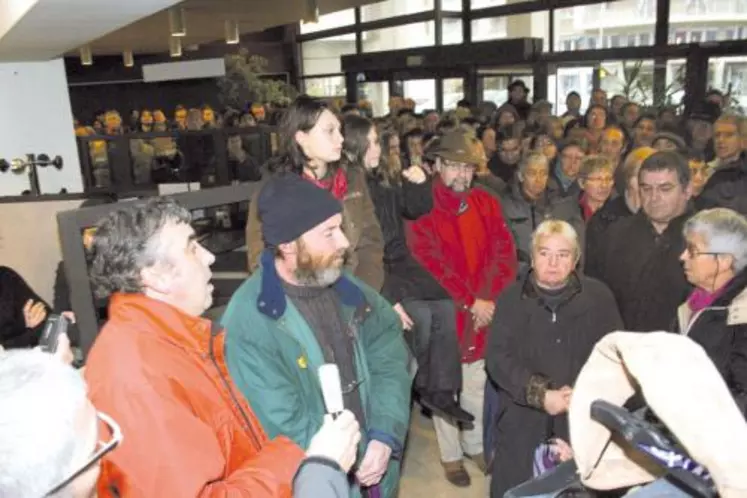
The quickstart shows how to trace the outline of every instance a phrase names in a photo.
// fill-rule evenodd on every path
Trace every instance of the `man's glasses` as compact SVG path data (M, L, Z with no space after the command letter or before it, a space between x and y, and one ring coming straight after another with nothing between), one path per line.
M700 256L714 256L714 257L725 254L721 252L714 252L700 251L696 248L692 246L688 246L685 248L685 252L690 259L694 259Z
M111 437L109 441L99 441L95 451L86 463L73 472L72 474L49 491L45 496L50 496L65 488L95 465L99 463L102 458L116 448L118 444L122 441L123 437L120 426L110 417L102 412L97 412L97 419L102 422L108 427Z

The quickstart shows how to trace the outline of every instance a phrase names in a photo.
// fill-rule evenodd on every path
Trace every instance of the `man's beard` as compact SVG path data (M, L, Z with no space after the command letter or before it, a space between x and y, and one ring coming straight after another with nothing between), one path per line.
M341 277L345 259L345 251L340 251L330 255L315 255L310 253L300 240L298 242L297 265L294 271L294 277L298 286L321 287L326 287L332 285Z

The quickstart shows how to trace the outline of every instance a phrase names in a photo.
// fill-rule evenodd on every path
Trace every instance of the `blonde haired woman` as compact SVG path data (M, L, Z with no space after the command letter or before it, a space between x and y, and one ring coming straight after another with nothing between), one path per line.
M575 273L575 267L581 256L579 237L571 225L564 221L549 219L538 226L531 239L531 271L501 294L496 303L496 311L489 334L485 368L497 387L501 410L500 416L484 422L491 434L485 439L494 441L494 448L485 448L486 457L492 458L491 497L501 497L508 490L532 477L535 452L540 448L547 448L547 459L556 461L569 458L567 412L574 381L596 342L605 335L622 327L622 322L612 293L602 282Z

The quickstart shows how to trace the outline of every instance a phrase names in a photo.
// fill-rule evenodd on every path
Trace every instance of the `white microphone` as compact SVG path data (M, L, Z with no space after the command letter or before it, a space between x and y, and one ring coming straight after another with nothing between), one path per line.
M327 413L332 415L335 419L344 409L343 396L338 366L332 363L328 363L320 366L318 372Z

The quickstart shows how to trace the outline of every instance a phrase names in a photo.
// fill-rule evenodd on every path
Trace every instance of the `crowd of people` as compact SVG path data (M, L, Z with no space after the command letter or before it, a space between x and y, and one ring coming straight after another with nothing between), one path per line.
M369 120L355 105L338 110L317 99L301 95L284 111L278 122L279 154L263 166L258 192L250 203L246 233L248 280L235 292L218 323L200 317L212 303L212 256L194 235L189 212L171 200L155 198L117 209L99 222L87 247L91 285L99 298L108 300L108 317L87 358L83 383L61 359L28 349L38 344L39 329L50 309L10 268L2 273L2 346L10 350L0 355L0 397L6 401L0 417L0 496L89 496L95 483L99 496L362 496L372 498L397 496L413 398L431 412L445 479L456 487L470 486L465 457L490 477L490 497L497 498L542 470L574 457L567 416L576 378L596 343L614 330L667 331L687 336L706 351L743 412L747 402L747 121L723 111L718 91L683 117L669 109L651 110L597 88L585 113L577 93L568 94L566 115L554 117L548 101L529 103L527 86L515 80L504 105L460 103L454 112L416 114L404 98L392 97L389 115ZM345 412L329 415L316 372L328 362L338 365ZM51 412L65 419L64 427L39 418Z

